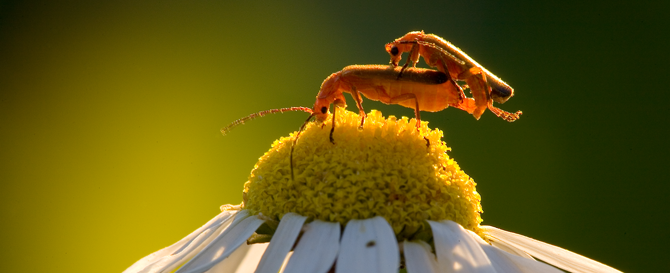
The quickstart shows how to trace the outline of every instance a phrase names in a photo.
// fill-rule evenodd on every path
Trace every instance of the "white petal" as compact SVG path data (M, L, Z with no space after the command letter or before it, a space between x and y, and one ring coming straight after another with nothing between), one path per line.
M373 218L362 220L352 220L348 222L342 237L339 256L336 262L336 272L382 272L386 273L391 272L397 272L399 267L399 257L398 244L392 228L383 217L378 216Z
M215 239L204 249L177 271L177 273L187 273L204 272L216 265L226 258L252 235L256 230L264 221L255 216L251 216L246 218L238 223L233 223L230 228L229 228Z
M268 243L256 244L248 245L243 243L238 249L233 252L230 256L208 270L204 273L251 273L255 271L263 254L268 247Z
M439 272L439 268L434 254L432 253L430 245L423 241L414 241L416 242L405 241L403 246L405 261L408 273L435 273Z
M279 272L280 273L284 273L286 272L285 269L288 263L288 262L292 256L293 252L289 252L286 257L282 264L282 266Z
M535 260L522 257L508 253L496 247L492 246L487 243L478 235L471 231L467 230L467 231L480 245L492 263L497 272L502 273L514 273L518 272L523 273L545 272L550 273L561 273L562 271L544 263Z
M492 240L498 240L503 241L528 253L533 256L538 258L550 264L568 271L575 272L621 272L613 268L575 253L550 244L539 241L528 237L489 226L482 226L490 236Z
M260 273L278 273L288 253L294 245L297 238L307 217L302 216L294 213L287 213L281 220L277 229L272 238L269 246L265 253L264 253L259 265L255 272Z
M215 236L217 230L228 227L231 222L232 216L239 212L235 210L221 211L221 213L193 232L176 243L151 254L141 259L124 271L124 273L145 272L158 272L165 271L174 264L179 264L183 261L190 258L195 254L192 250L200 249L208 244Z
M497 241L491 241L491 245L509 253L512 254L522 257L535 260L534 259L531 255L530 255L522 250L511 245L503 241L495 240Z
M444 221L440 222L428 221L431 226L435 244L437 260L441 270L448 272L496 272L491 263L482 249L479 245L460 225L452 221Z
M340 244L340 224L338 223L316 220L304 226L305 231L294 251L284 271L292 273L326 273L332 266L336 258Z

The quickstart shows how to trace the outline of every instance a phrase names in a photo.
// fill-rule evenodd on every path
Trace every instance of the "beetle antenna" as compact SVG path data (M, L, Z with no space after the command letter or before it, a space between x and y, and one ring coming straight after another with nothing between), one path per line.
M293 164L293 154L294 148L297 144L298 139L300 134L311 119L311 118L316 114L312 112L311 114L302 125L297 133L295 138L292 143L290 153L290 164L291 178L294 182L295 181L294 177Z
M250 120L270 114L281 113L292 111L301 111L313 114L312 109L307 107L289 107L287 108L283 108L266 110L251 114L245 117L236 120L231 123L225 127L221 129L221 133L225 136L234 128L245 123ZM312 116L310 114L310 119Z

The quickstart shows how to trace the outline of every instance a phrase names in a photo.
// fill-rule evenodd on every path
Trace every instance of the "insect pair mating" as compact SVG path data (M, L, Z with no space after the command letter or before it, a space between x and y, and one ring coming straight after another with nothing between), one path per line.
M328 117L330 105L334 103L330 141L334 143L333 134L335 126L335 115L338 107L347 107L343 93L350 93L354 99L361 115L361 128L364 123L366 115L362 106L362 96L388 104L398 104L415 110L417 129L420 125L420 111L437 112L451 106L466 111L478 120L487 108L497 116L507 121L514 122L523 112L510 113L493 106L493 102L504 103L515 94L512 88L476 62L461 50L445 40L435 35L416 31L409 33L384 46L391 57L390 65L352 65L330 75L322 84L313 108L295 107L269 110L256 113L236 121L221 130L224 135L234 127L251 119L271 113L290 111L303 111L311 114L301 127L291 149L291 174L293 179L293 163L292 156L299 134L313 117L323 123ZM420 57L430 66L438 70L415 68ZM473 97L466 97L461 86L455 81L465 81ZM408 59L402 68L398 66L404 52L408 52Z

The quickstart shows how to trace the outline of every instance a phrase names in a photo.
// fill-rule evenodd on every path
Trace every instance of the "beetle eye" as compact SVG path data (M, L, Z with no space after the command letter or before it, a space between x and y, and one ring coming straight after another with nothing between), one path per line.
M396 55L399 53L399 50L397 46L393 46L391 50L391 54L395 56Z
M325 114L327 113L328 109L327 107L322 107L321 110L322 113Z

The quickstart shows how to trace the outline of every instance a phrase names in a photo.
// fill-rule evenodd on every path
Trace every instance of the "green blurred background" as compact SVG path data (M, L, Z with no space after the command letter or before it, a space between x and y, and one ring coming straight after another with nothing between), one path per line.
M628 272L668 271L669 190L668 75L670 23L668 2L593 1L511 1L505 2L438 1L413 4L407 1L332 1L320 3L309 1L258 2L216 1L96 2L90 1L0 1L0 210L1 272L120 272L140 258L183 237L218 213L220 204L240 204L242 186L255 163L275 139L297 129L306 117L305 113L288 113L255 120L223 137L218 130L235 119L260 110L292 106L312 106L322 80L350 64L387 64L389 58L382 45L415 29L443 36L515 88L516 96L500 108L510 111L523 110L521 120L510 124L487 112L479 121L457 109L422 114L424 119L445 132L445 140L453 149L451 156L476 180L483 199L484 223L550 242ZM412 110L365 100L366 110L379 109L386 115L413 116Z

